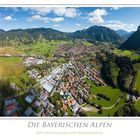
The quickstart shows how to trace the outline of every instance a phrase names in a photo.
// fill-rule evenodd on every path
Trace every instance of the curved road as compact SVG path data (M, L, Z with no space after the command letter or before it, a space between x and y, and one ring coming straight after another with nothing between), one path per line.
M119 97L121 98L117 98L119 99L112 105L108 107L102 107L102 109L107 109L105 110L109 109L113 109L111 108L115 107L115 105L119 102L122 97Z
M97 112L99 110L97 108L93 107L82 107L86 105L87 104L83 104L82 106L81 104L82 109L84 109L86 111L93 111ZM122 97L121 97L119 98L118 98L116 102L112 105L108 107L102 107L102 109L108 110L109 109L113 109L111 108L115 107L116 104L120 101Z

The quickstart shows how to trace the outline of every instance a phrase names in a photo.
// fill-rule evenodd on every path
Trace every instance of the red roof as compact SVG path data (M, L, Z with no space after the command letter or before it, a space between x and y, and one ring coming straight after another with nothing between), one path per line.
M6 111L9 112L13 111L16 107L16 104L11 104L6 107Z

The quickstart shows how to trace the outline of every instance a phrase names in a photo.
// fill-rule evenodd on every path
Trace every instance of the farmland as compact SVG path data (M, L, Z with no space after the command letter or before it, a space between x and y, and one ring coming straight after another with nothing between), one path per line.
M0 47L0 56L7 55L5 54L14 55L18 55L23 54L24 49L21 47L16 48L14 47Z
M140 57L136 52L128 50L122 50L116 49L112 51L114 52L113 53L119 56L124 56L128 57L132 60L136 60L140 58Z
M22 58L20 57L0 57L0 65L1 63L0 72L0 79L10 79L16 77L14 76L19 77L22 72L24 71L24 67L22 63Z

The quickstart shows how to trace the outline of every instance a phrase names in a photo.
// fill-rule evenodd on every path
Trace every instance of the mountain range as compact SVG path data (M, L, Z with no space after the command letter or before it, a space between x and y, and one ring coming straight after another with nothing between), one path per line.
M75 39L84 39L88 41L95 41L106 42L110 42L114 43L118 42L123 39L113 30L107 27L101 26L93 26L86 29L80 30L73 32L69 33L63 32L56 30L55 30L51 28L40 28L22 29L17 29L6 31L0 29L0 41L8 40L12 40L16 38L17 39L23 42L26 40L26 42L36 39L41 35L44 38L50 40L58 40Z
M129 32L125 30L116 30L116 33L120 35L123 39L124 40L128 39L133 33L134 31Z
M140 26L139 26L136 32L133 33L120 47L122 49L135 50L140 51Z

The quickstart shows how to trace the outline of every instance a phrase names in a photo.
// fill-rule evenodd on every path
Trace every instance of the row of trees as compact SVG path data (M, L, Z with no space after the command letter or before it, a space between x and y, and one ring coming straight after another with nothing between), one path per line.
M0 95L1 99L15 96L16 95L16 91L10 86L10 82L2 80L0 80Z

